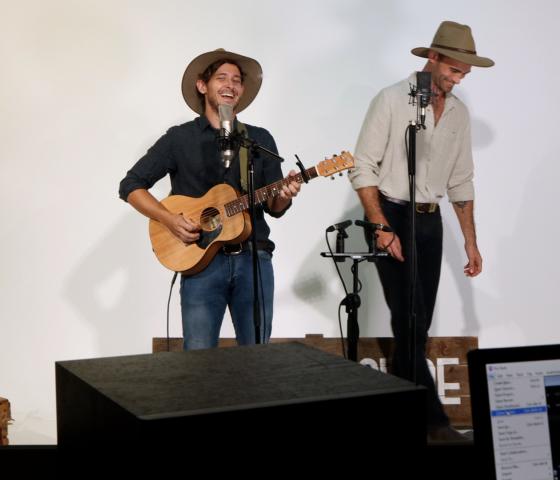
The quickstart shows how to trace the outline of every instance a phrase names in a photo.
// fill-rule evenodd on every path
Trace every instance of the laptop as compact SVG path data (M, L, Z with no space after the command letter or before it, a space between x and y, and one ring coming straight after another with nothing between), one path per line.
M560 345L538 346L517 347L474 350L468 353L469 377L475 445L481 471L481 478L494 478L498 480L560 480Z

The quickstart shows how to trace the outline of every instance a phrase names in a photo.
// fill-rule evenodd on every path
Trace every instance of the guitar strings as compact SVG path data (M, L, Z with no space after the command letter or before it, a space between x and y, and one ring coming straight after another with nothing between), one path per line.
M294 178L299 184L304 182L301 172L293 177L287 177L265 187L263 187L255 191L256 203L261 203L270 196L276 196L278 190L281 186L288 185ZM233 207L237 204L244 210L248 208L248 194L246 194L224 204L225 209ZM200 220L205 220L213 217L215 214L211 212L207 212L200 215ZM261 200L258 199L259 196L266 192L267 195ZM312 169L305 171L308 175L312 173Z
M280 187L287 185L294 179L300 184L305 181L302 173L298 173L293 177L287 177L255 191L256 204L262 203L270 197L274 197L278 195ZM249 208L249 195L245 194L223 205L228 215L228 209L241 208L237 211L234 210L234 215ZM308 178L316 178L318 174L315 166L311 168L304 170ZM217 215L214 212L208 211L205 214L204 212L200 215L200 219L202 222ZM264 197L259 201L259 196Z

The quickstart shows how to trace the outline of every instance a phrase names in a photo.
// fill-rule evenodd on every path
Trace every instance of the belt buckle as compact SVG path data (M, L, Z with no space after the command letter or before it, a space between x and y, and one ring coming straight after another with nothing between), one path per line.
M436 203L421 203L415 205L415 211L420 214L425 213L434 213L437 209L438 204Z
M233 255L233 256L241 254L243 251L243 244L241 243L237 244L227 244L222 247L223 252L228 255ZM235 246L236 245L238 246L238 250L234 251L230 251L226 249L227 247L231 246L231 247Z

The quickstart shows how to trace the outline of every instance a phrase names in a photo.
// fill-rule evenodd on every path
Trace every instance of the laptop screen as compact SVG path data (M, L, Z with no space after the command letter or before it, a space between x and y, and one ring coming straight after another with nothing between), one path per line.
M489 476L501 480L559 480L560 474L560 346L551 346L477 350L469 353L469 375L471 390L475 444L483 465Z

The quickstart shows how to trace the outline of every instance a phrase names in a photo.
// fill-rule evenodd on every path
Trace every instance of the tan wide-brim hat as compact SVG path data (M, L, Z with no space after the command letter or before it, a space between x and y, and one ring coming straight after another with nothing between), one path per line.
M204 53L192 60L185 70L182 81L182 94L187 104L192 110L201 115L204 115L204 107L201 102L196 85L196 83L202 73L213 63L220 60L230 60L236 63L242 69L244 76L244 92L235 110L236 114L248 107L258 94L262 83L262 69L260 64L254 59L221 49L218 49L213 51Z
M450 21L443 21L440 25L435 35L432 43L430 47L421 47L415 48L410 52L417 56L427 58L429 50L432 50L469 65L481 67L490 67L494 65L494 61L488 58L482 57L477 55L475 44L470 27L469 26Z

